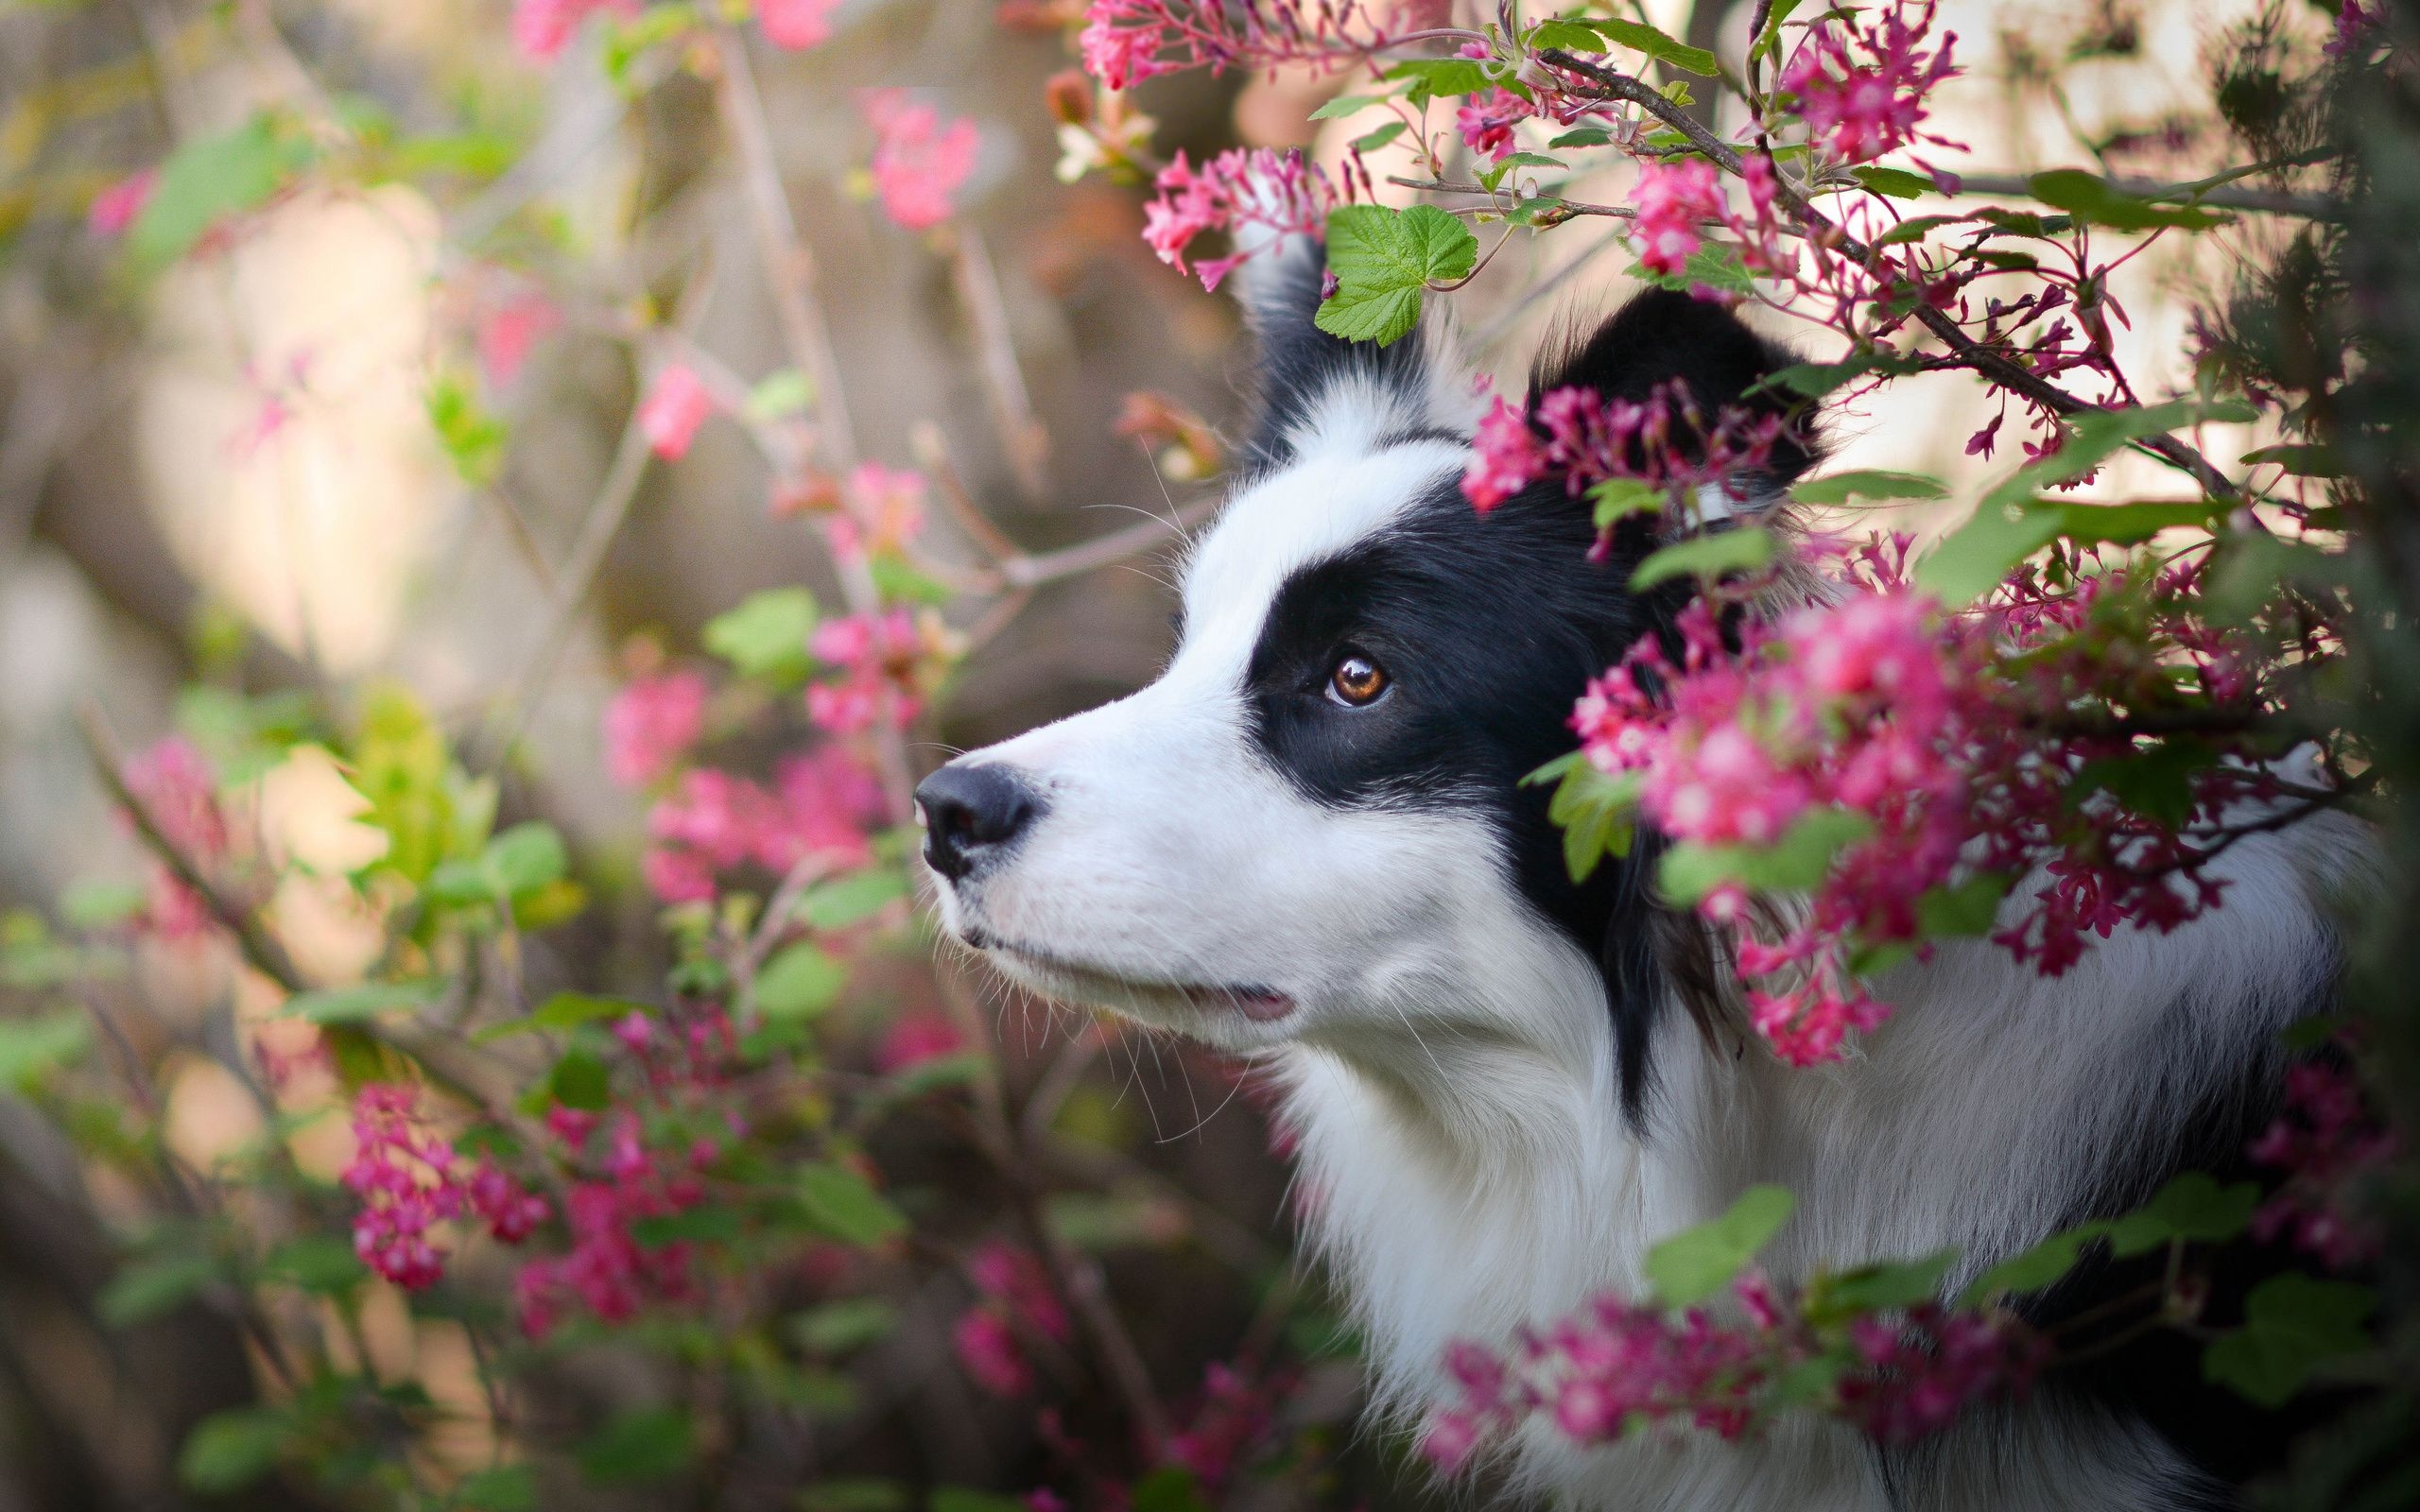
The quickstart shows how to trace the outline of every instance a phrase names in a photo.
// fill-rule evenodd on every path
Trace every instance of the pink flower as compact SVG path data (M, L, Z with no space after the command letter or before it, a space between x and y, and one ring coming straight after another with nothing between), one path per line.
M982 1295L1000 1304L1010 1317L1047 1338L1065 1345L1073 1338L1070 1321L1039 1259L1029 1251L992 1241L977 1247L968 1259L968 1273Z
M952 1329L952 1343L960 1364L972 1380L990 1394L1008 1400L1023 1399L1032 1391L1035 1379L1011 1327L995 1311L980 1307L968 1310Z
M637 411L637 421L655 455L668 461L677 461L686 455L700 425L716 407L712 396L695 371L686 365L675 363L660 370Z
M918 1066L959 1053L964 1046L964 1040L946 1018L931 1011L905 1014L889 1026L874 1053L874 1068L882 1074L894 1075Z
M674 672L664 676L635 678L615 694L602 715L606 767L613 780L625 787L643 788L666 773L694 745L701 733L708 692L704 679L692 672Z
M910 231L925 231L948 219L954 212L952 198L973 169L981 141L973 120L959 117L944 126L932 107L911 102L904 89L872 90L861 94L861 110L876 134L870 172L883 208L894 222Z
M859 465L850 474L841 492L845 512L833 517L828 527L836 553L855 560L899 551L921 532L925 524L925 479L913 470L894 470L871 462Z
M878 819L882 801L878 785L864 768L839 749L828 747L784 762L777 771L777 792L727 772L707 768L686 771L672 794L656 804L648 817L652 845L642 865L649 887L667 902L700 902L714 896L717 873L750 863L780 874L811 857L821 856L838 868L862 864L868 855L866 833Z
M1928 115L1924 97L1955 69L1950 57L1956 35L1945 32L1937 53L1922 50L1937 8L1937 0L1894 0L1875 30L1863 19L1824 21L1811 27L1779 77L1780 87L1798 95L1798 110L1815 133L1829 133L1832 149L1846 163L1867 162L1911 141L1939 139L1920 135L1916 127Z
M1473 441L1473 455L1461 480L1462 490L1477 510L1484 514L1546 472L1546 451L1530 424L1525 408L1507 403L1499 394L1479 424Z
M1294 151L1281 156L1268 149L1228 149L1194 169L1181 149L1154 181L1159 196L1146 206L1144 238L1163 262L1187 272L1185 255L1195 238L1213 232L1226 234L1232 247L1228 256L1201 263L1196 270L1205 288L1213 291L1227 273L1257 252L1277 245L1287 236L1322 234L1328 212L1340 199L1325 175Z
M92 234L101 239L112 239L124 233L144 212L158 186L159 170L154 167L141 170L118 180L99 193L91 203L87 215L87 226Z
M1158 56L1168 43L1164 25L1166 13L1157 0L1092 0L1085 10L1085 23L1078 41L1083 68L1113 89L1125 90L1140 79L1178 70L1187 65L1174 60L1161 61Z
M1474 153L1484 155L1492 162L1500 162L1516 146L1515 129L1520 121L1536 115L1536 106L1502 88L1489 88L1468 97L1457 112L1456 127L1459 135Z
M491 384L500 388L512 383L532 347L561 324L560 313L544 296L534 291L522 293L487 311L478 321L475 337L480 363Z
M840 0L758 0L757 20L767 40L783 48L796 50L816 46L828 39L830 32L829 17Z
M1671 277L1685 271L1687 260L1702 245L1699 231L1701 221L1723 218L1728 213L1715 165L1697 159L1681 162L1650 163L1642 171L1633 197L1637 212L1633 231L1640 245L1641 265L1651 272Z
M636 0L516 0L511 26L516 44L531 59L543 61L555 58L589 15L601 9L623 15L636 14Z

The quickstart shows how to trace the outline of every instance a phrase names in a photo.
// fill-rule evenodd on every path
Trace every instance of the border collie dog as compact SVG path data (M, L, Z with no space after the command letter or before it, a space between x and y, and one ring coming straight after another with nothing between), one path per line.
M1409 1415L1435 1398L1449 1340L1500 1343L1610 1290L1641 1294L1646 1249L1764 1181L1791 1188L1799 1207L1762 1262L1786 1285L1818 1268L1961 1249L1950 1286L2065 1225L2135 1207L2176 1170L2228 1162L2274 1105L2281 1027L2327 1005L2337 973L2325 895L2357 842L2313 824L2249 838L2223 852L2224 906L2169 935L2120 932L2051 981L1980 940L1951 941L1876 984L1895 1015L1837 1065L1789 1070L1746 1030L1699 926L1661 905L1650 883L1652 839L1575 885L1529 773L1575 744L1566 719L1582 688L1642 634L1668 631L1687 587L1641 597L1625 588L1649 531L1592 562L1589 509L1551 479L1479 516L1460 490L1478 404L1439 321L1385 350L1319 334L1320 249L1300 241L1246 265L1245 305L1261 348L1257 417L1225 512L1184 563L1178 648L1161 679L1138 694L948 763L918 790L944 926L1013 982L1265 1060L1282 1076L1309 1193L1307 1226L1364 1325L1384 1405ZM1802 1414L1743 1442L1649 1432L1585 1452L1539 1426L1512 1450L1509 1471L1526 1492L1600 1509L2135 1509L2225 1506L2246 1436L2222 1400L2199 1394L2193 1346L2048 1377L2020 1401L1979 1409L1934 1439L1896 1449ZM1719 306L1649 292L1533 374L1533 390L1580 383L1634 401L1676 377L1709 412L1787 360ZM1721 490L1737 514L1770 506L1811 456L1792 442ZM2030 1303L2038 1321L2077 1314L2132 1280L2106 1264Z

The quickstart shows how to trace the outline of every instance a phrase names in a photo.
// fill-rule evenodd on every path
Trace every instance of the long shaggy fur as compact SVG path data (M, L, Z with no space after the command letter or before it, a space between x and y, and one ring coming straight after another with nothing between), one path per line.
M1952 1285L2064 1225L2133 1206L2178 1168L2235 1153L2275 1100L2281 1028L2327 1004L2337 969L2325 898L2364 852L2351 826L2329 821L2244 840L2222 856L2226 906L2165 936L2122 930L2059 980L2041 979L1987 943L1956 940L1876 984L1896 1013L1842 1064L1801 1072L1779 1065L1724 1012L1703 933L1659 907L1646 883L1652 846L1575 885L1527 772L1568 747L1572 698L1639 635L1667 633L1678 600L1626 592L1645 534L1592 563L1586 508L1550 483L1478 518L1457 490L1477 409L1447 336L1431 330L1384 352L1335 342L1312 328L1317 250L1298 248L1255 263L1248 295L1268 369L1247 468L1223 518L1185 563L1182 644L1161 680L1131 697L959 760L930 788L945 925L1016 982L1265 1057L1280 1070L1299 1139L1310 1239L1353 1298L1388 1409L1409 1415L1434 1397L1450 1339L1501 1340L1611 1289L1636 1292L1653 1242L1719 1213L1750 1183L1782 1182L1800 1201L1766 1263L1785 1285L1816 1268L1961 1249ZM1512 1473L1529 1489L1603 1509L2173 1508L2229 1504L2215 1469L2240 1469L2191 1432L2214 1408L2171 1369L2135 1362L2094 1378L2065 1375L1912 1451L1883 1451L1842 1426L1795 1420L1748 1443L1650 1435L1585 1453L1538 1429L1518 1448ZM1785 358L1713 306L1651 294L1549 364L1543 377L1632 397L1676 376L1708 407L1735 399ZM1357 709L1322 697L1325 675L1342 653L1371 656L1393 678L1385 698ZM1770 500L1812 452L1802 436L1725 490L1743 510ZM952 798L975 769L1023 795L1012 826ZM2045 1319L2090 1306L2088 1287L2032 1301Z

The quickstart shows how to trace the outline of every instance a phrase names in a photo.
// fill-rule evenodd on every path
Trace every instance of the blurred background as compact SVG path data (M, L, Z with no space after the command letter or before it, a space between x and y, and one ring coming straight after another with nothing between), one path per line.
M852 593L779 461L797 411L790 319L762 254L763 186L717 101L747 68L829 347L853 455L922 473L930 487L921 564L950 667L906 734L917 767L1140 686L1167 652L1170 548L1218 497L1219 440L1240 422L1251 360L1231 305L1157 262L1139 236L1148 187L1072 161L1045 88L1072 66L1073 9L1053 0L843 0L812 47L660 28L635 8L534 59L496 0L0 0L0 902L17 945L0 989L20 1020L55 998L54 957L146 876L147 859L95 762L238 713L257 734L285 699L344 725L385 690L403 690L471 770L496 773L500 815L558 830L590 898L579 918L513 941L528 983L644 992L667 964L640 866L650 807L609 774L599 721L630 678L699 662L706 626L760 592L803 585L828 606ZM0 1509L163 1506L207 1494L174 1468L193 1423L277 1387L240 1322L204 1306L135 1307L110 1284L163 1204L65 1135L30 1094L0 1098ZM1067 1024L1011 1006L995 1022L1011 1086L1060 1076L1051 1106L1109 1167L1098 1249L1150 1372L1175 1396L1254 1326L1287 1261L1283 1167L1228 1072L1175 1046L1115 1042L1067 1057ZM1988 177L2069 164L2170 181L2217 169L2223 140L2197 112L2253 0L2036 0L1943 6L1966 71L1930 128L1967 146L1942 163ZM179 1170L201 1172L264 1137L237 1026L266 1016L226 946L120 934L112 1023L161 1098L142 1114ZM1050 1429L969 1387L942 1337L962 1297L908 1295L895 1339L814 1462L872 1484L1021 1488L1046 1474ZM1485 365L1514 387L1540 340L1620 301L1632 257L1600 221L1515 240L1452 304ZM1185 75L1137 91L1151 153L1299 145L1332 163L1371 121L1307 121L1338 79ZM2233 237L2170 238L2120 267L2121 356L2148 398L2189 384L2189 310L2265 245L2256 221ZM1829 423L1841 464L1982 476L1967 440L1992 415L1964 379L1917 379ZM974 122L978 146L944 224L911 231L873 202L867 88ZM264 181L156 257L154 219L112 220L109 196L201 141ZM313 985L374 976L384 937L357 887L279 892L278 930ZM467 1333L372 1290L357 1310L379 1376L461 1395ZM1349 1348L1297 1413L1331 1434L1328 1496L1392 1499L1409 1482L1353 1435ZM287 763L274 807L284 844L344 872L351 798ZM701 373L718 409L676 461L633 439L632 405L668 364ZM892 1183L980 1194L992 1177L942 1137L908 1129L881 1152ZM1751 6L1649 0L1656 24L1736 59ZM735 735L735 763L766 762L807 734L788 705ZM311 1504L317 1493L268 1481L223 1494L237 1505ZM591 1366L565 1390L615 1400L629 1361ZM273 118L313 155L300 169L246 130ZM883 980L865 1014L912 1014L920 988ZM2118 465L2099 489L2156 494L2166 480ZM696 1504L758 1504L738 1472ZM2298 8L2271 14L2306 39L2326 21ZM1570 193L1618 203L1619 178Z

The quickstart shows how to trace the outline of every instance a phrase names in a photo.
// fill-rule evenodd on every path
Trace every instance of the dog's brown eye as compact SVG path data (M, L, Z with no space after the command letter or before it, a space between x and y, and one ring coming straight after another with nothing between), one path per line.
M1391 681L1385 671L1371 660L1358 654L1348 654L1340 659L1330 673L1327 694L1333 700L1349 707L1363 707L1374 702L1387 691Z

